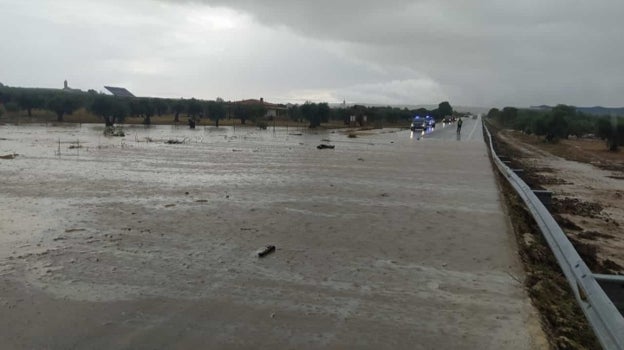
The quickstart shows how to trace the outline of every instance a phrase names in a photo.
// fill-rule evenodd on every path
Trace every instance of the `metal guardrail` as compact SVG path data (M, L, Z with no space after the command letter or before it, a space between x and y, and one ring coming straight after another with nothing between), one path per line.
M483 125L488 137L491 154L498 169L513 187L524 202L538 225L550 248L554 254L565 276L573 291L579 305L584 313L599 341L604 349L624 349L624 318L599 284L594 275L583 261L555 220L525 182L500 160L493 147L491 134L485 125Z

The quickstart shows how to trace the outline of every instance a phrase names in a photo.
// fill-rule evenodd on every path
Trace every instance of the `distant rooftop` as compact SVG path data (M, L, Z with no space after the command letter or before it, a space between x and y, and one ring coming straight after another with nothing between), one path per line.
M267 102L262 98L258 99L249 99L243 100L236 102L235 103L243 105L262 105L267 108L274 109L286 109L286 106L284 105L275 104Z
M135 97L134 95L125 88L121 87L116 87L104 86L105 90L106 89L115 96L122 97Z

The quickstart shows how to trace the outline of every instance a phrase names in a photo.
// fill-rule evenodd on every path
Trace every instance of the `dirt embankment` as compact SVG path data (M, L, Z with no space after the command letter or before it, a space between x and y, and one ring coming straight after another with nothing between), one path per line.
M513 159L512 166L524 169L523 179L533 188L547 189L553 192L552 214L590 268L596 273L617 274L624 274L624 226L624 152L614 153L602 149L597 145L605 146L598 140L568 140L556 145L541 142L538 138L511 131L503 131L498 134L499 140L507 144L507 151Z
M601 349L601 348L574 296L555 258L531 215L526 209L522 201L504 178L500 176L500 182L506 197L507 205L516 236L520 255L525 267L526 273L525 285L534 305L540 313L542 326L552 349Z
M517 240L520 255L525 266L526 276L524 283L535 307L539 310L544 331L547 335L551 348L556 349L597 349L601 348L574 296L555 258L532 217L519 197L503 177L499 174L499 182L505 195L508 210ZM551 175L552 168L532 162L532 167L526 167L527 160L521 150L511 145L515 142L498 133L494 133L495 149L499 155L504 155L511 158L511 167L525 169L524 180L533 188L545 188L554 184L563 185L569 183L565 180ZM587 261L590 256L596 256L595 252L587 249L580 249L577 241L577 248ZM568 205L574 205L575 201L555 199L553 207ZM597 207L591 204L582 206L584 213L596 213ZM560 221L560 225L564 226L564 222Z

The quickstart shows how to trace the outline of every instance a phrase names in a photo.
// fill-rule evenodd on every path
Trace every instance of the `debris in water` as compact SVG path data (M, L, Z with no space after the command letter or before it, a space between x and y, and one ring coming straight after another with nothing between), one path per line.
M65 233L69 233L76 232L86 231L86 229L82 228L73 228L71 229L67 229L66 228Z
M321 144L317 146L317 149L333 149L336 147L333 145Z
M125 137L125 134L122 127L118 126L117 127L113 126L106 126L104 130L104 135L107 136L121 137Z
M259 257L263 257L274 252L276 248L274 245L268 245L261 251L258 254Z
M0 156L0 159L14 159L19 155L14 153L12 154L4 155Z

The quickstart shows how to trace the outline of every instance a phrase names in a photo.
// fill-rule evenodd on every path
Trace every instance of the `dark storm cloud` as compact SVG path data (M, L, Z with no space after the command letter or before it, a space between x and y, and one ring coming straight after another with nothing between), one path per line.
M229 7L250 14L266 26L285 27L307 37L342 43L351 55L384 67L406 67L430 77L441 85L448 94L464 103L487 103L530 104L534 103L621 104L620 97L624 87L624 78L617 76L624 54L620 44L623 27L619 18L624 11L624 2L611 0L603 1L498 1L494 0L476 1L401 1L300 1L278 0L261 1L243 0L202 0L205 5Z

